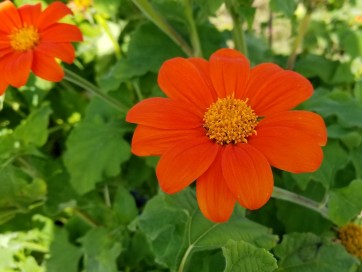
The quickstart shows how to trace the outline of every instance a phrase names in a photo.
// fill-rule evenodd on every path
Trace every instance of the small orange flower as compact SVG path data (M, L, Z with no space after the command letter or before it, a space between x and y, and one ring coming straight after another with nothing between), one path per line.
M271 166L295 173L316 171L321 164L323 156L321 146L326 144L326 128L322 118L317 114L306 111L291 111L292 108L309 98L313 92L313 88L309 81L297 73L284 70L272 63L264 63L250 69L248 60L240 53L231 49L220 49L212 55L209 62L200 58L176 58L166 61L161 67L158 78L159 85L168 98L152 98L141 101L128 112L126 121L138 124L132 140L132 152L140 156L161 155L160 161L157 166L156 173L162 190L170 194L178 192L197 179L196 188L198 204L205 217L216 222L228 221L236 202L248 209L258 209L268 201L273 191L273 178Z
M54 58L59 59L67 63L73 63L75 56L74 49L70 42L82 41L82 35L80 31L76 26L64 23L58 23L58 20L71 13L70 9L60 2L54 2L41 12L41 4L31 5L25 5L17 9L11 1L0 2L0 96L4 93L8 86L20 87L26 84L31 70L36 75L47 80L57 82L63 79L64 73L61 67Z

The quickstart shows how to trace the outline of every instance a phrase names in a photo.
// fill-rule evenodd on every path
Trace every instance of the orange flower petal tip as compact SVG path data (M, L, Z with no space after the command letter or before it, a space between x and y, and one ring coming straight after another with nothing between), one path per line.
M273 182L272 167L295 173L312 172L320 167L323 157L321 146L326 145L327 133L323 118L312 112L291 110L296 106L309 98L313 92L313 87L307 79L297 73L285 70L274 64L269 63L261 64L251 68L248 59L236 50L224 48L217 51L211 56L209 61L198 58L176 58L165 61L159 72L158 79L159 86L168 98L151 98L143 100L132 108L125 119L138 125L132 143L132 150L140 155L155 155L161 157L156 170L161 189L168 193L176 193L197 180L196 193L200 209L207 219L217 222L227 221L231 215L236 202L248 209L258 209L267 203L273 191Z
M58 22L62 18L67 15L72 14L71 10L64 4L57 1L52 3L42 12L40 4L30 5L25 5L18 8L10 1L2 1L0 5L0 39L2 42L0 53L0 94L4 93L8 86L19 87L25 85L31 72L40 77L47 80L57 82L63 79L64 73L62 68L56 60L56 58L71 64L74 60L74 49L70 42L83 41L82 34L77 26Z

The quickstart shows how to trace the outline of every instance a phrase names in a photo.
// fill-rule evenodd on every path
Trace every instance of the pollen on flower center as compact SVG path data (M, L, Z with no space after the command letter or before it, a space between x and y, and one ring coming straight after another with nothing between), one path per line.
M207 136L212 140L221 145L235 143L247 143L247 138L256 133L255 127L258 123L258 117L250 106L247 105L248 100L245 101L231 97L226 97L218 100L210 106L204 115L203 121Z
M30 49L32 49L38 44L39 40L39 34L37 30L34 26L28 26L20 28L13 30L9 37L11 46L15 51L22 51L20 52L26 51Z

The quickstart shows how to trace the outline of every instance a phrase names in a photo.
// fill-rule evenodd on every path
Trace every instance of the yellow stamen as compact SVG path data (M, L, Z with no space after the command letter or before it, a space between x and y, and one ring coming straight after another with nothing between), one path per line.
M219 99L209 107L203 118L205 128L207 136L218 144L223 145L227 144L246 143L248 137L256 133L255 127L258 123L258 117L250 106L247 105L248 100L245 101L231 97L228 97Z
M341 242L349 253L356 256L361 259L362 259L362 226L352 223L350 223L339 229L339 237L341 241Z
M16 29L9 35L11 47L16 51L20 51L23 52L32 49L38 44L39 40L39 34L37 30L34 26L27 26L22 28Z

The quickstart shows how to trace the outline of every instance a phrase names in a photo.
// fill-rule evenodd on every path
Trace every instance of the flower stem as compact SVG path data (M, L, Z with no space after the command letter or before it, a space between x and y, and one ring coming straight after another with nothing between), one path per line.
M189 246L182 259L179 267L178 272L183 272L185 268L187 260L193 248L192 244L191 246Z
M237 12L233 0L229 0L225 2L226 4L227 9L229 12L232 18L233 22L233 31L232 29L233 39L235 44L235 48L245 55L247 57L248 54L247 49L244 32L242 28L243 19L242 21L242 19Z
M272 197L290 202L300 205L315 211L325 218L329 219L328 215L328 211L326 207L324 205L314 201L310 199L295 193L286 190L275 186L273 192Z
M95 222L93 218L92 218L87 214L81 210L77 208L74 208L73 210L74 214L78 216L81 219L87 224L91 227L95 227L93 228L99 227L99 224L96 222Z
M97 22L104 30L106 34L109 38L113 45L116 58L119 59L121 58L121 50L119 45L117 41L113 35L111 30L105 19L101 14L98 13L94 15Z
M191 44L192 42L193 52L194 50L193 55L196 57L202 57L203 55L201 44L198 32L195 21L193 16L192 5L192 1L194 0L185 0L183 1L184 5L185 16L189 25Z
M168 36L183 50L186 55L190 57L194 55L193 54L192 50L186 42L169 24L166 20L160 13L155 10L148 0L132 0L135 5L141 10L146 17L147 17Z
M296 37L292 46L292 50L287 62L287 69L292 70L293 70L294 67L297 54L297 52L302 42L303 42L304 36L308 27L311 15L310 11L308 10L307 10L299 26L298 33L297 37Z
M67 69L64 69L65 73L64 79L67 80L72 83L89 91L103 100L113 107L120 111L121 112L126 113L129 109L124 105L115 99L108 95L102 91L97 87L88 81L71 71Z

